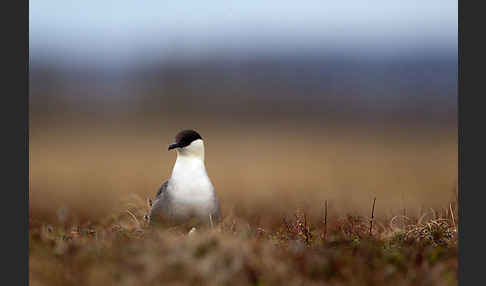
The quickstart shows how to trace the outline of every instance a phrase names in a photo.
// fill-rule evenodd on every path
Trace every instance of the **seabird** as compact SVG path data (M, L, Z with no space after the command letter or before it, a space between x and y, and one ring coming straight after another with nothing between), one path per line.
M185 224L208 225L212 226L218 222L220 218L219 203L214 188L206 171L204 160L205 158L203 138L195 130L183 130L178 133L175 138L175 143L169 145L168 150L176 149L177 153L177 158L172 171L170 179L164 182L158 190L155 198L152 204L148 217L149 222L153 223L154 221L166 223L171 225L178 224Z

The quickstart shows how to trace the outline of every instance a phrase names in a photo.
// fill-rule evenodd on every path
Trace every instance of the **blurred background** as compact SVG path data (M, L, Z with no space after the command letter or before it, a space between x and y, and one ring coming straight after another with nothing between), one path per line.
M303 205L319 214L326 199L333 214L353 212L367 214L376 195L377 199L376 214L384 216L401 213L416 215L429 208L446 206L453 197L457 182L457 0L364 1L154 1L93 1L30 0L30 216L54 215L61 207L79 216L94 218L109 215L125 201L153 197L160 184L169 177L176 154L166 150L176 133L183 128L193 128L200 132L206 143L206 166L220 199L224 213L253 214L262 211L281 213Z

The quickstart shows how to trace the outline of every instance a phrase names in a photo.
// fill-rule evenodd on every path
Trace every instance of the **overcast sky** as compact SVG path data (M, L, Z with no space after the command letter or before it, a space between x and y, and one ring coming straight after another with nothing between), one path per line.
M368 56L399 56L404 53L439 51L457 52L457 0L398 0L289 1L279 0L275 1L247 0L242 1L216 0L205 1L121 0L108 1L86 0L81 1L53 0L30 0L30 53L32 58L45 56L107 64L133 61L141 56L194 58L200 56L238 53L244 55L259 53L315 53L340 52Z

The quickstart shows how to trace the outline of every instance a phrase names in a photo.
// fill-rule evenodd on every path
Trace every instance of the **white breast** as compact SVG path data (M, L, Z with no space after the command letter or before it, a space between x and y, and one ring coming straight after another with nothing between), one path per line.
M203 161L195 157L178 156L177 160L174 166L170 180L168 189L173 205L174 211L184 215L189 212L193 212L205 216L213 210L215 206L215 199L214 188L207 174Z

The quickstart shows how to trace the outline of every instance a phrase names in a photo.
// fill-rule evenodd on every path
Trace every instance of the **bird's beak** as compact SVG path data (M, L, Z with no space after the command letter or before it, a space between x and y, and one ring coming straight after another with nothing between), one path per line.
M179 144L178 143L174 143L170 145L169 144L168 150L174 149L179 147Z

